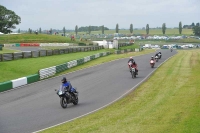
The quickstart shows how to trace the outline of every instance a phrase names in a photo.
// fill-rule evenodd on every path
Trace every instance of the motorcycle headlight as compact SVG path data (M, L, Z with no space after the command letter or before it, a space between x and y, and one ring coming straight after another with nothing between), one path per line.
M61 95L64 93L61 91L59 91L58 94Z

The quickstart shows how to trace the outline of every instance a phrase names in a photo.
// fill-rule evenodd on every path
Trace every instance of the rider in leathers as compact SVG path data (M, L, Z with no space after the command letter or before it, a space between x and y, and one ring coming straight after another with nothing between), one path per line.
M64 76L62 80L61 79L62 83L62 84L65 88L66 89L71 93L77 93L76 89L74 89L69 81L67 81L67 80Z

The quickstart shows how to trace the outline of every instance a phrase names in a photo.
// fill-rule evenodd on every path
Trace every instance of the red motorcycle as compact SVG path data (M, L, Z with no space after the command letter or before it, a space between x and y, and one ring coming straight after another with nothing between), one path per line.
M155 61L154 60L150 60L150 64L151 68L153 68L155 64Z
M132 67L132 63L130 61L128 64L132 78L135 78L138 73L137 72L136 68L134 67Z

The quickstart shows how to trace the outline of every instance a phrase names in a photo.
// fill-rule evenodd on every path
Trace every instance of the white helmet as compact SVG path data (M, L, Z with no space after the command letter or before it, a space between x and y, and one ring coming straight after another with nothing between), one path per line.
M130 59L133 59L133 57L130 57Z

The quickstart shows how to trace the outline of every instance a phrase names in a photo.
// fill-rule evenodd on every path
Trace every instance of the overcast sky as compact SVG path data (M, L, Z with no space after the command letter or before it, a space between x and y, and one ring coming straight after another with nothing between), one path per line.
M47 29L61 29L65 26L66 29L74 29L77 24L79 28L80 26L99 26L103 25L111 29L115 29L116 24L119 23L119 29L126 28L127 30L132 22L134 28L141 28L146 26L146 24L149 24L149 27L161 27L163 23L166 23L166 26L171 28L174 27L178 27L178 24L181 20L182 25L200 22L200 0L0 0L0 5L4 6L8 9L14 11L17 15L21 17L21 22L16 29L27 30L30 28L34 30L42 28L42 30Z

